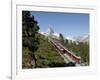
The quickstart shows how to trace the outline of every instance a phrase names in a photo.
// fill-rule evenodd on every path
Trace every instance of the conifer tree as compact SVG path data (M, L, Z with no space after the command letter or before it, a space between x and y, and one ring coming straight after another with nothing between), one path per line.
M34 53L37 49L39 44L39 41L37 36L39 28L38 23L34 18L34 15L33 17L29 11L22 11L22 45L23 47L27 47L30 51L29 55L31 56L31 59L35 60L35 63L36 63L36 58ZM35 64L35 65L36 65L36 64Z

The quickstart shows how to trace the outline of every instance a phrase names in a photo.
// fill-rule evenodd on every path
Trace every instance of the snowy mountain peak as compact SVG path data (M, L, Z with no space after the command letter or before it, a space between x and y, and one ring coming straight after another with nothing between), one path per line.
M54 32L53 28L49 25L48 30L47 28L46 33L50 36L51 36L55 33Z

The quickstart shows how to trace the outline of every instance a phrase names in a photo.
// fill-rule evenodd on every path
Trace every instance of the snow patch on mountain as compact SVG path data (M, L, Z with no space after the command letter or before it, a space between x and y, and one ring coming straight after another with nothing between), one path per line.
M75 40L79 42L89 42L89 34L87 33L88 34L83 34L85 35L75 37Z
M59 38L59 33L53 33L51 36L53 37ZM38 32L41 34L46 36L50 36L49 34L50 33L44 32Z
M53 35L59 38L59 34L58 33L54 33Z
M66 37L67 40L71 40L72 42L76 40L70 37Z

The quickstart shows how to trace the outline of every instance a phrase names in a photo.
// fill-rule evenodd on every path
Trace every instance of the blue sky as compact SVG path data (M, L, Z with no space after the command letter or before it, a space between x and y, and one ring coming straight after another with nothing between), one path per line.
M89 33L89 14L81 13L68 13L54 12L42 12L32 11L31 14L34 15L36 21L37 19L38 23L38 26L39 24L40 30L38 31L42 32L46 32L47 28L48 30L49 25L51 25L55 33L62 33L66 38L66 36L73 37L82 35L86 33Z

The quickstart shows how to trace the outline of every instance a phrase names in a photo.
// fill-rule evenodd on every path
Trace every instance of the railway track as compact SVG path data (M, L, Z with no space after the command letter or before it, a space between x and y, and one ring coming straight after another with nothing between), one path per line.
M59 42L55 40L49 39L49 42L54 46L61 56L62 57L63 57L66 63L73 62L71 63L80 64L81 62L81 58L78 56L77 56L72 52L67 49Z

